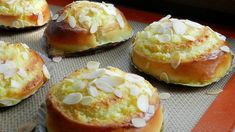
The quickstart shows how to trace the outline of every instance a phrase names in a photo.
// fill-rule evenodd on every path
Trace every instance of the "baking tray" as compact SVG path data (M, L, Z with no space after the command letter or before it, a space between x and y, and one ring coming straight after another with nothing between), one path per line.
M15 106L8 108L0 109L0 132L7 132L16 131L23 126L26 126L31 123L37 121L37 114L40 107L45 101L45 97L49 88L54 84L58 82L71 73L77 69L84 67L89 60L98 61L101 63L101 67L112 66L119 68L127 72L135 73L141 75L156 87L157 87L159 92L167 92L171 94L170 98L166 100L162 100L161 102L165 109L164 132L175 132L190 131L196 124L200 118L214 100L216 97L216 95L207 95L206 92L210 90L222 89L231 76L234 71L233 70L227 75L218 82L210 85L206 87L198 88L187 87L183 86L173 85L166 84L155 79L149 76L139 72L131 65L130 51L131 49L131 39L125 42L121 45L103 52L75 58L64 58L61 62L57 63L50 62L52 66L49 70L52 76L50 80L37 92L34 95ZM13 32L9 31L0 31L0 40L8 41L13 42L21 42L25 43L29 45L29 47L46 56L47 56L46 50L44 46L45 44L45 39L43 38L43 34L46 26L31 30ZM143 30L147 25L143 23L133 21L129 21L135 32ZM232 39L228 41L233 52L235 52L235 45L230 44L235 42L235 40ZM55 6L51 6L53 13L60 8Z

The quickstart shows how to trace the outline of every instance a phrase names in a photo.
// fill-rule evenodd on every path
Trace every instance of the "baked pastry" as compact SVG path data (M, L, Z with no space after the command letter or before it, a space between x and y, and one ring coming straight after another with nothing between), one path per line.
M144 73L149 74L160 80L170 83L185 85L189 86L200 87L208 85L219 80L230 70L233 56L225 40L226 38L222 35L214 31L209 27L193 22L189 20L181 20L173 18L170 18L170 16L166 16L157 22L154 22L145 28L144 31L138 32L133 42L133 47L131 57L132 57L132 61L135 67Z
M51 56L73 56L80 55L85 52L92 51L116 45L119 43L128 39L132 36L132 29L125 18L123 14L116 8L111 4L94 2L84 1L76 1L66 6L66 7L59 11L52 17L53 21L50 22L45 32L46 40L47 38L47 43L49 48L48 53Z
M15 105L24 99L35 93L47 80L50 76L50 75L41 57L34 51L30 49L29 48L26 44L18 43L12 43L1 41L0 42L0 107L3 107Z
M50 19L50 10L46 0L0 0L0 26L2 26L6 28L15 28L19 29L20 28L37 27L41 26L47 23Z
M114 67L102 68L98 68L100 63L92 61L87 63L87 67L76 71L51 88L47 97L47 128L49 132L85 131L88 132L121 131L126 131L130 132L134 131L145 132L158 132L161 130L163 121L163 115L157 90L147 81L144 78L134 74L124 72Z

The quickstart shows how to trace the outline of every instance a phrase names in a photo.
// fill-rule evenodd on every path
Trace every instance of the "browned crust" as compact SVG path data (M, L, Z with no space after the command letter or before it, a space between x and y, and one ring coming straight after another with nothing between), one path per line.
M25 16L25 20L33 24L35 26L31 26L34 27L43 26L45 24L50 20L50 12L49 5L46 4L46 5L42 11L43 17L44 18L43 25L38 25L37 23L38 15L32 13L31 15L27 16ZM13 28L14 30L14 27L11 27L12 23L15 21L17 21L20 16L7 15L3 14L0 13L0 25L4 26L5 27L7 28L5 29L9 29ZM23 28L27 28L25 27L20 27Z
M62 112L58 109L57 105L58 105L56 101L55 101L52 96L50 92L47 96L46 105L47 103L47 119L46 117L47 123L47 128L49 132L60 132L77 131L96 132L136 132L134 131L143 132L147 132L145 131L152 132L158 132L161 130L163 122L163 115L162 108L158 107L153 117L149 120L147 124L144 128L140 128L138 129L131 126L130 123L118 124L114 124L107 126L105 126L105 124L101 126L89 124L82 124L70 119ZM160 106L160 102L159 97L157 100L153 100L155 101L157 106ZM157 93L156 95L153 96L157 96Z
M157 60L153 60L146 56L134 50L132 52L132 61L137 68L146 73L151 75L160 80L160 76L163 72L167 73L169 79L168 82L171 83L186 85L191 86L203 86L211 84L213 82L217 81L225 75L231 67L232 62L232 58L233 58L231 53L226 53L221 51L215 59L201 59L204 57L200 57L200 59L195 59L189 62L183 63L180 64L176 69L172 68L171 64L167 63L159 62ZM206 56L210 56L208 52ZM145 65L148 64L148 66ZM165 81L167 80L162 80Z

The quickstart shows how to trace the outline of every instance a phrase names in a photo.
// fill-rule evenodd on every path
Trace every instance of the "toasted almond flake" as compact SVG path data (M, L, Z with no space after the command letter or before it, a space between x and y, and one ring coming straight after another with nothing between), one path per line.
M89 86L88 88L88 92L91 96L95 97L99 94L98 93L97 89L93 86Z
M114 93L117 97L122 98L122 91L120 90L115 90Z
M171 55L171 60L170 61L172 68L177 69L178 65L179 66L181 62L181 56L179 52L173 52Z
M93 61L89 61L87 64L87 68L90 70L95 70L99 68L100 64L99 62Z
M139 109L140 110L143 112L147 112L149 105L149 101L148 96L144 95L140 95L137 100L137 106Z
M55 21L60 22L66 19L67 15L66 11L65 13L64 11L57 19L57 20Z
M91 96L86 96L84 97L83 97L80 103L83 105L90 105L88 104L92 103L93 99Z
M92 79L102 76L105 72L106 71L102 69L98 69L98 70L87 73L83 74L82 77L84 79Z
M72 93L68 95L63 99L63 103L70 105L77 104L82 100L83 96L81 93Z
M160 80L162 80L166 82L167 83L169 83L169 79L167 73L166 72L162 72L160 75Z
M69 24L71 28L75 28L76 24L76 20L73 16L69 16Z
M228 53L230 52L230 48L227 46L221 46L220 49L221 50Z
M172 96L168 93L160 93L159 95L160 99L164 100L170 98Z
M44 20L42 12L41 11L36 15L38 16L37 20L37 24L40 25L42 25Z
M46 66L47 65L43 65L43 73L47 79L50 79L50 74Z
M219 89L215 90L210 90L206 92L206 94L211 95L217 95L223 91L222 89Z
M159 22L162 22L170 19L171 17L171 15L168 15L164 17L159 20Z
M178 20L173 20L172 22L173 28L176 34L180 34L181 35L185 33L187 28L185 24L182 22Z
M110 70L105 69L105 74L109 76L122 76L116 72L114 72Z
M217 37L221 40L226 41L226 37L223 35L217 32L215 32Z
M145 116L142 118L146 121L149 121L153 115L154 114L145 113Z
M86 83L80 80L74 80L73 83L73 85L72 85L75 89L80 90L86 87Z
M118 22L120 27L123 28L125 27L125 23L121 15L119 13L118 15L117 13L116 18Z
M15 62L11 61L7 61L3 64L0 64L0 73L3 73L4 74L4 78L7 79L13 77L15 75L17 71Z
M168 34L164 34L162 35L155 35L155 37L160 43L164 43L172 41L171 40L171 36Z
M144 79L144 78L138 75L130 73L128 73L125 75L125 79L130 82L136 83L140 83L145 80Z
M23 44L21 44L24 48L29 49L29 46L25 44L21 43Z
M57 63L59 63L62 59L62 57L58 56L57 57L53 57L52 60Z
M110 93L114 91L113 87L111 86L105 82L97 80L96 82L95 80L95 84L97 88L105 92Z
M203 24L202 26L201 24L188 20L183 21L186 23L184 24L188 24L187 25L195 28L199 28L199 29L203 28Z
M183 35L183 39L184 38L191 41L195 41L196 40L193 36L187 35Z
M11 88L16 88L17 89L21 87L20 83L19 83L16 81L11 79Z
M29 57L27 52L23 52L22 55L25 61L26 60L29 58Z
M144 89L143 90L151 97L153 93L152 94L152 90L148 87L144 87Z
M146 126L146 121L144 119L140 118L133 118L131 121L133 126L137 128L141 128Z
M139 87L133 86L131 87L130 88L130 94L133 96L137 96L141 93L141 89L137 88Z
M56 14L52 17L52 20L57 20L59 16L60 15Z
M94 33L97 32L98 28L98 24L99 23L95 22L91 25L90 32L92 34Z
M206 59L211 60L213 60L217 58L219 53L220 53L220 50L214 50L211 52L212 53L208 55L210 56L206 56Z
M154 114L156 109L155 110L155 106L153 105L149 105L147 113L150 114Z
M111 86L114 87L118 86L124 83L125 82L124 78L117 76L104 76L98 79L101 83L102 81L105 82Z
M18 74L22 77L24 78L27 77L27 72L22 68L20 68L17 73Z

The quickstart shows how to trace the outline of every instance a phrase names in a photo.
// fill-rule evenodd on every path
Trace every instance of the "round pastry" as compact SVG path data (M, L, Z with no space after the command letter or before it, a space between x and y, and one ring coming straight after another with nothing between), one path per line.
M47 128L49 132L85 131L87 132L122 131L126 131L130 132L134 131L145 132L158 132L161 130L163 122L163 114L157 89L155 88L147 81L144 78L134 74L124 72L114 67L98 68L100 64L97 62L92 61L87 63L87 67L76 71L51 88L47 97Z
M0 26L2 26L5 28L15 28L20 29L18 28L34 27L38 27L43 25L47 23L50 19L50 10L46 0L0 0Z
M15 105L24 99L35 93L47 80L50 76L48 75L50 75L41 57L34 51L30 49L29 48L26 44L18 43L11 43L0 41L0 96L0 107L3 107Z
M214 31L210 27L206 26L187 20L180 20L169 17L171 16L167 16L156 22L154 22L145 28L144 31L138 32L133 42L133 47L131 57L132 57L132 61L135 67L144 73L149 74L160 80L170 83L185 85L189 86L200 87L208 85L219 80L230 70L232 62L233 56L225 40L226 38L222 35Z
M57 12L53 17L53 21L50 22L45 32L45 37L46 35L47 42L49 49L48 54L51 56L70 56L79 55L83 52L93 51L99 49L106 47L110 47L118 44L119 43L128 39L132 36L132 29L124 16L120 11L111 4L102 3L85 1L77 1L68 5L63 9Z

